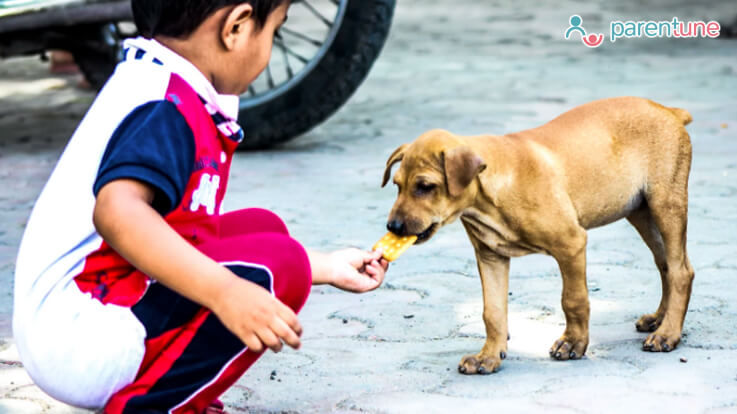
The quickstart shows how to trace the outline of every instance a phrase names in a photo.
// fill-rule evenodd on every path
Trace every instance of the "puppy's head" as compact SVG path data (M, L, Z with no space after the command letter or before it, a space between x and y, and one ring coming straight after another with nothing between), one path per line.
M461 139L446 131L434 130L424 134L412 143L400 146L389 158L386 165L382 186L386 185L391 177L392 165L402 162L392 180L398 188L398 196L389 216L387 228L399 236L415 235L419 237L416 243L421 243L431 238L440 227L453 221L472 203L478 190L478 185L475 179L486 167L483 159L476 154Z

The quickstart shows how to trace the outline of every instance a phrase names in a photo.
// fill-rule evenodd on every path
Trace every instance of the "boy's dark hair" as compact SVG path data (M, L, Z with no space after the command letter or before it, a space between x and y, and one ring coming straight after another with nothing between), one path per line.
M185 38L195 31L197 27L216 11L227 6L248 3L253 7L253 15L257 28L263 28L270 14L277 8L290 0L132 0L132 9L135 23L141 35L148 38L160 35L177 38Z

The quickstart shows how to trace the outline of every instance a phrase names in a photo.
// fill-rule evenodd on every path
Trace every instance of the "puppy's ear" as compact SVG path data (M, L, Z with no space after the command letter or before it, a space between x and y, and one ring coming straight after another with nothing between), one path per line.
M401 161L404 156L404 152L408 146L408 144L403 144L394 151L387 161L385 170L383 178L382 187L386 186L390 178L393 165Z
M448 190L450 195L455 197L461 195L463 191L473 180L477 175L486 169L486 165L481 157L474 153L472 149L467 146L460 146L444 152L444 163L445 173Z

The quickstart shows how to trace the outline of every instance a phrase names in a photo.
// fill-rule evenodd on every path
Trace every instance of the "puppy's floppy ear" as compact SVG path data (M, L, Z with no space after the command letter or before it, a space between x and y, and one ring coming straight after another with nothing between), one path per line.
M409 144L403 144L394 151L387 161L385 170L383 178L382 187L386 186L390 178L393 165L403 160L404 155L404 151L405 151Z
M486 169L486 165L481 157L479 157L469 146L461 146L446 151L443 155L446 180L449 193L452 196L459 196L463 191L473 180L477 175Z

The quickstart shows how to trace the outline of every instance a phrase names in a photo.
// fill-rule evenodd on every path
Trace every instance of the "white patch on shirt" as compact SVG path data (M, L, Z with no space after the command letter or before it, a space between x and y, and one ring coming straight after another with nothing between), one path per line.
M215 215L216 198L220 183L220 177L217 175L203 174L201 177L199 187L192 193L192 202L189 209L193 212L196 212L201 206L205 206L208 215Z

